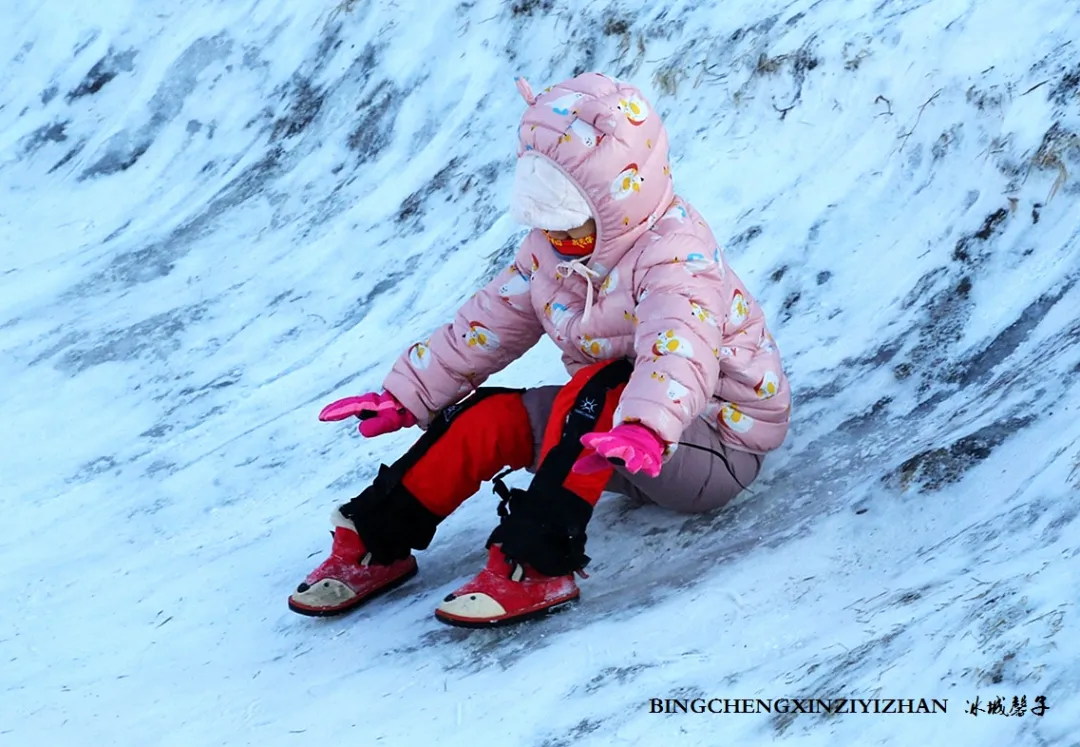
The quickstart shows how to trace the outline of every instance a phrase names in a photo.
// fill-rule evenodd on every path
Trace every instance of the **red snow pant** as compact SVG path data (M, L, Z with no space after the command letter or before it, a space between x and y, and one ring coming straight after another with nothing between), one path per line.
M445 517L479 489L482 482L489 480L504 469L537 468L563 439L563 424L583 389L607 363L597 363L581 370L565 386L557 388L544 413L530 413L526 405L526 392L507 391L487 396L457 416L450 427L405 474L402 484L432 513ZM569 473L560 484L591 505L596 504L614 472L613 468L589 474ZM625 385L620 383L606 391L602 402L593 403L600 411L594 431L611 430L613 414ZM538 439L536 425L541 422L543 426ZM590 452L579 446L582 455Z
M448 430L406 474L403 483L431 512L444 518L502 469L526 469L534 473L554 446L561 442L563 423L586 383L608 364L602 361L579 370L567 384L494 394L461 413ZM589 474L571 473L561 484L594 506L605 490L648 500L681 513L700 513L718 508L729 502L758 476L763 457L722 445L717 432L700 419L694 421L681 438L684 447L677 450L656 478L630 473L620 467ZM612 426L612 417L625 383L608 390L595 431L608 431ZM582 456L591 452L583 449Z
M382 467L372 486L340 509L345 516L353 520L364 544L378 563L404 558L411 549L425 549L440 522L502 470L526 468L535 474L529 497L517 502L525 511L526 520L542 527L546 511L581 531L604 490L645 499L680 512L699 513L723 506L758 476L762 457L728 448L702 419L695 419L680 440L680 446L655 478L626 472L621 466L583 475L572 471L573 462L590 452L579 443L585 432L611 430L614 412L632 367L629 361L595 363L578 371L566 385L519 390L483 389L439 414L411 450L391 467Z

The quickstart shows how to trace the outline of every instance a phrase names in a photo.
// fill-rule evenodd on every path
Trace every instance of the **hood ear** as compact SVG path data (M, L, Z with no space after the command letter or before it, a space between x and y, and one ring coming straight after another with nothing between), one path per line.
M528 105L531 106L535 104L536 99L530 85L525 78L518 76L514 78L518 90Z

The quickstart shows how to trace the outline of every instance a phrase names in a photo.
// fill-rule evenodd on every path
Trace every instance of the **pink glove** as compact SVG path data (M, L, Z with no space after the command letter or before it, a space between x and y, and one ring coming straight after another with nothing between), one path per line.
M582 457L573 465L573 472L590 473L610 468L612 464L624 465L629 472L634 473L641 471L651 477L658 477L665 445L649 428L636 424L622 424L605 433L592 432L581 437L581 443L588 448L594 449L594 453Z
M385 391L381 393L368 393L361 396L353 396L338 400L325 407L318 416L321 421L338 421L354 416L362 420L358 431L365 437L370 438L415 425L418 420L391 394Z

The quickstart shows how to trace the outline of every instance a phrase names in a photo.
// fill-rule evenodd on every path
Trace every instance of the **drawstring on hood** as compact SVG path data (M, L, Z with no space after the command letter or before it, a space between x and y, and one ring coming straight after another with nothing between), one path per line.
M558 263L555 268L556 274L561 278L566 279L575 274L582 276L586 283L586 303L582 321L587 323L594 301L594 294L593 279L601 276L599 272L588 267L579 259L574 259Z

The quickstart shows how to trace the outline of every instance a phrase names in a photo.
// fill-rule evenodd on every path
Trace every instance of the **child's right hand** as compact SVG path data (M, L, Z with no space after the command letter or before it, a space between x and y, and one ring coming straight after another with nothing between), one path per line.
M418 420L391 394L385 391L381 393L368 393L361 396L346 397L329 404L319 413L320 421L339 421L354 416L362 420L358 431L365 437L370 438L415 425Z
M647 427L637 424L624 423L607 432L592 432L581 437L580 442L586 447L594 450L594 453L579 458L572 468L575 472L586 474L608 468L613 464L624 466L631 473L643 472L647 475L654 478L659 475L663 459L664 443Z

